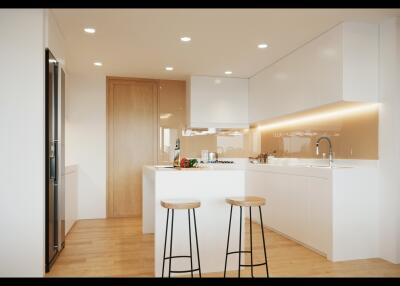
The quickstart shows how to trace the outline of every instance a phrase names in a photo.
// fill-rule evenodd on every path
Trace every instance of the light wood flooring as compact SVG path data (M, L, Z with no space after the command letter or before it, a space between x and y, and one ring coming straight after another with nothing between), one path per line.
M91 220L81 220L76 223L66 238L66 247L46 277L152 277L154 274L153 270L154 260L153 246L154 236L150 234L143 235L141 229L141 220L137 218L112 218L114 219ZM395 265L380 259L371 259L340 262L330 262L324 257L276 233L266 229L266 242L270 277L370 277L383 276L400 277L400 264ZM254 262L259 263L263 261L262 240L259 225L253 222L253 236ZM266 275L265 267L261 266L255 268L254 275L259 278ZM202 274L205 277L223 277L223 272ZM243 270L241 273L242 277L250 277L250 270ZM237 276L237 272L233 271L226 276ZM245 248L249 247L248 234ZM245 231L249 231L249 223L247 222ZM246 264L251 258L246 254Z

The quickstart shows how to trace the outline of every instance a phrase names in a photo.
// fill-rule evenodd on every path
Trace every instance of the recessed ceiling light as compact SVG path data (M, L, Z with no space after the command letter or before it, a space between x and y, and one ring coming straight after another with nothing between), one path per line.
M168 66L164 68L166 69L164 70L171 71L174 69L174 68L170 66Z
M225 71L225 74L228 75L232 74L232 71Z
M97 66L101 66L104 65L100 62L94 62L94 65Z
M92 34L96 32L97 31L93 28L91 28L87 27L89 28L84 28L84 30L87 34L88 33Z
M264 43L262 43L258 45L258 48L263 49L268 47L268 44Z
M182 37L179 39L183 42L187 42L191 41L191 38L186 36Z

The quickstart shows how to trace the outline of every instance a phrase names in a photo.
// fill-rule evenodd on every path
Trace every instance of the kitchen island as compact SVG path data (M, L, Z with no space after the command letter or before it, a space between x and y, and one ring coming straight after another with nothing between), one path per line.
M143 233L154 233L155 276L160 277L162 268L167 210L160 205L160 200L175 199L195 199L201 201L201 207L196 210L197 233L198 233L201 268L202 273L224 271L225 255L228 230L230 207L225 201L226 197L245 196L245 174L244 167L236 166L231 166L185 169L179 169L150 166L143 166ZM188 214L186 210L175 210L173 237L173 255L189 255ZM238 250L239 244L239 208L233 208L230 244L230 251ZM172 270L185 270L190 269L190 259L173 259ZM238 264L238 255L229 255L227 270L237 270ZM195 249L193 249L193 266L197 269L197 258ZM169 252L169 235L168 237L167 250ZM192 242L192 247L195 239L193 235ZM168 260L165 264L168 268ZM242 238L242 249L244 244Z
M161 199L201 199L202 206L197 210L200 253L202 272L223 272L229 217L229 205L225 203L225 197L249 195L266 197L266 205L262 207L264 226L313 250L332 261L341 261L373 258L378 257L378 202L379 194L376 161L360 160L337 160L334 168L326 167L326 160L295 160L293 162L280 159L272 164L233 164L219 168L179 170L146 166L143 170L143 233L155 233L155 272L158 277L161 271L165 232L166 212L160 205ZM188 233L187 212L178 210L174 227L173 252L177 255L188 255ZM239 219L238 208L233 210L230 251L238 250ZM237 270L237 255L230 255L228 266L228 270ZM172 264L181 269L188 269L188 264L183 261L177 261ZM259 222L259 216L254 215L253 222ZM248 209L243 214L248 217Z

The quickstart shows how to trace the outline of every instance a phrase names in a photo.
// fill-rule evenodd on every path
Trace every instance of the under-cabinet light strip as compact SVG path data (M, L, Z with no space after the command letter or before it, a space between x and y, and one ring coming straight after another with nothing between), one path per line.
M305 123L310 122L329 119L351 115L355 115L353 114L368 112L377 109L380 103L372 103L370 104L364 104L359 106L353 107L343 108L334 111L324 112L317 114L301 116L297 118L285 120L279 122L262 125L260 125L256 128L259 130L268 130L285 127L293 126Z

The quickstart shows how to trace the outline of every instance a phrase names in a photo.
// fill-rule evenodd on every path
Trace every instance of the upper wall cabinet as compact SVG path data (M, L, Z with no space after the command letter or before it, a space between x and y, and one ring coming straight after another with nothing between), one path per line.
M378 102L378 25L363 23L342 23L301 47L250 78L249 83L249 122L254 122L313 108L326 104L342 101L353 101Z
M187 102L187 121L188 127L195 128L245 128L249 127L248 118L248 79L218 77L200 76L191 76L187 82Z

